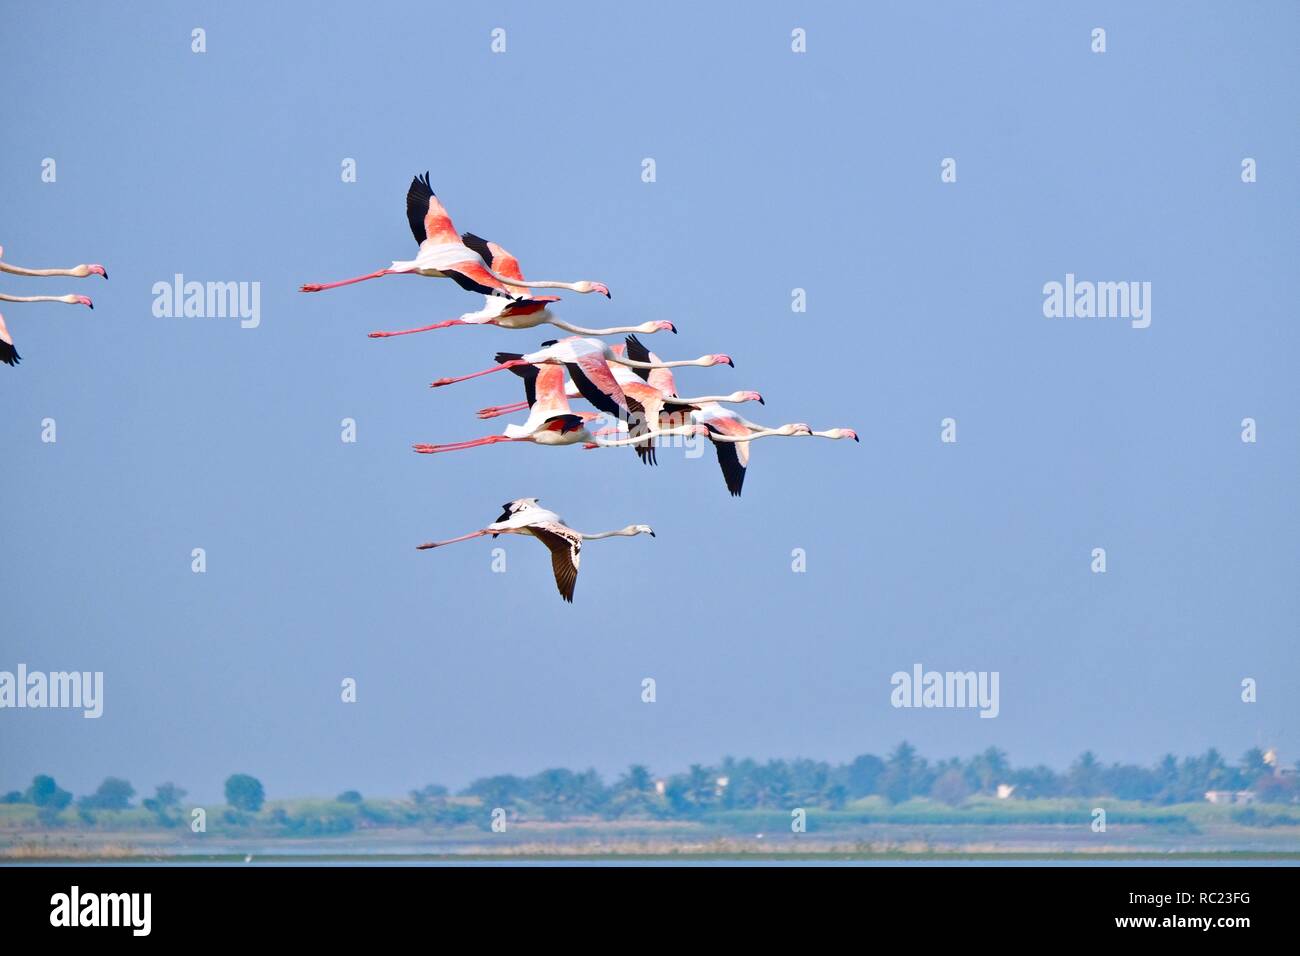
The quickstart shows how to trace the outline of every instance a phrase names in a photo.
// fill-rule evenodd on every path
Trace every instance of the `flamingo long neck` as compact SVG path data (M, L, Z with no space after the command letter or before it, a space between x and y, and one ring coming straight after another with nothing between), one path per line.
M694 428L688 426L655 431L624 439L612 440L603 440L596 436L592 436L596 445L603 447L618 447L642 443L656 438L681 435L694 435Z
M709 437L716 442L735 443L746 442L767 437L797 437L790 433L775 429L764 429L760 428L744 436L732 436L720 434L713 434Z
M703 366L709 363L702 359L649 362L644 362L618 357L611 358L607 357L607 361L612 361L633 368L648 369L663 369L690 366Z
M635 526L630 526L622 529L592 534L577 532L583 540L595 540L619 536L635 536L641 533Z
M487 272L494 278L505 285L526 290L530 288L548 288L563 289L571 291L577 291L575 283L541 280L527 280L510 278L497 273L490 268L485 266Z
M67 269L29 269L0 262L0 271L16 275L34 277L67 276L77 277L77 268Z
M64 297L46 295L36 296L13 296L5 294L0 294L0 301L17 302L65 302Z
M669 401L682 404L697 404L718 403L722 402L729 403L742 403L750 399L737 398L732 395L726 395L724 396L680 397L671 397Z
M645 330L637 326L615 327L600 329L590 329L574 326L560 320L552 318L548 322L553 326L578 335L600 336L631 333L637 333L646 334Z

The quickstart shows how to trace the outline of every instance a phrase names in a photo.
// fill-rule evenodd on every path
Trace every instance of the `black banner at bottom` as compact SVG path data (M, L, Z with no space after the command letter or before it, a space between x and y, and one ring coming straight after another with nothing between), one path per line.
M378 939L456 927L499 945L504 938L537 941L549 934L609 927L660 934L676 926L714 925L728 940L768 934L786 921L793 927L889 933L922 931L926 941L1042 941L1044 931L1070 940L1100 936L1183 942L1196 935L1227 947L1284 932L1291 919L1293 866L819 866L600 864L304 866L249 863L242 865L0 866L0 916L8 940L29 936L194 941L293 939L294 943Z

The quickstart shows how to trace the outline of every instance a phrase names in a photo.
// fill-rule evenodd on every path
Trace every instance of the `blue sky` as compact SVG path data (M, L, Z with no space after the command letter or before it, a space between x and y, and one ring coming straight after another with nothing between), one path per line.
M1 370L0 669L104 670L104 717L55 710L0 712L0 790L47 771L78 793L117 773L143 790L169 778L208 800L231 771L255 773L272 796L358 789L375 795L557 765L613 772L636 760L664 773L729 754L847 759L909 740L935 758L1000 746L1016 761L1064 765L1087 747L1109 761L1276 744L1288 763L1300 756L1297 644L1300 444L1295 291L1300 10L1293 3L1156 5L758 4L739 17L701 4L640 7L510 2L470 9L319 3L311 16L265 4L48 5L23 10L1 37L5 260L32 267L104 262L112 280L0 278L0 292L92 294L97 309L5 305L24 364ZM664 453L653 471L625 452L505 446L431 458L410 453L411 441L456 441L500 430L473 410L522 397L514 378L499 374L431 393L432 378L484 368L497 350L528 351L553 334L466 328L377 342L364 333L449 319L480 304L450 282L396 277L306 297L297 286L355 275L415 254L402 207L411 174L427 170L459 227L502 242L533 276L606 281L615 297L569 296L556 313L583 326L671 319L682 333L651 340L661 355L732 354L737 367L685 371L685 391L763 390L759 421L856 427L863 443L771 439L757 444L743 499L729 499L714 461ZM508 573L492 574L490 542L421 554L414 544L479 528L519 496L536 496L587 532L648 522L659 535L589 545L572 608L557 599L540 545L508 540ZM932 669L1000 672L1000 714L891 708L889 675L919 662ZM1152 282L1152 323L1044 318L1042 286L1065 278ZM153 283L187 280L261 282L261 322L152 316ZM1090 573L1092 548L1107 548L1107 574ZM1258 703L1240 702L1244 677L1259 680ZM340 702L342 678L357 679L358 703ZM957 419L957 444L939 442L943 418ZM807 289L807 313L791 313L791 289ZM939 182L944 157L957 159L957 183ZM357 420L358 442L340 442L342 418ZM1242 158L1257 160L1258 182L1241 182ZM641 703L642 678L657 680L657 702ZM45 417L57 420L57 444L39 440ZM1246 416L1258 421L1257 443L1239 440ZM194 547L206 549L208 572L190 572ZM793 28L807 30L807 53L790 51ZM206 29L207 53L191 53L193 28ZM1107 52L1089 50L1096 26L1107 29ZM490 52L493 28L506 29L506 53ZM41 182L44 158L57 160L57 183ZM357 182L340 181L343 159L357 160ZM791 572L793 548L807 552L807 572Z

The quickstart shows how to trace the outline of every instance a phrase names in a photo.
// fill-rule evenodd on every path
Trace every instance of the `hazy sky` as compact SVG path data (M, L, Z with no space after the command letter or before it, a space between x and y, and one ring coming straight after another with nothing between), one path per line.
M1294 4L922 4L746 5L743 19L704 4L315 4L311 12L254 3L30 5L9 14L0 45L5 261L35 267L104 262L111 280L0 278L0 292L92 294L97 308L5 305L24 364L0 369L0 669L104 671L104 712L0 710L0 791L47 771L77 793L116 773L143 790L169 779L210 800L231 771L255 773L273 797L356 789L374 795L556 765L614 773L636 760L663 774L727 754L847 759L910 740L931 758L1002 746L1015 762L1065 765L1087 747L1107 761L1276 744L1288 763L1300 756L1297 648L1300 443L1296 298L1300 9ZM863 443L773 439L756 444L743 498L729 498L714 460L665 451L652 471L630 452L507 446L428 458L408 447L499 432L473 411L523 396L504 373L432 393L432 378L486 368L496 350L529 351L555 332L459 329L375 342L364 333L449 319L481 304L450 282L396 277L307 297L298 284L343 278L415 255L403 201L412 174L428 169L457 226L502 242L533 276L606 281L615 297L569 296L556 314L585 326L672 319L682 334L647 340L667 358L726 350L737 365L679 374L684 392L762 389L769 404L743 409L761 422L856 427ZM586 532L648 522L659 535L588 545L573 607L557 598L544 548L507 539L508 573L492 573L491 541L417 553L416 543L478 529L514 497L536 496ZM892 708L890 675L913 667L1000 672L1000 714ZM1043 285L1081 280L1151 282L1151 323L1043 317ZM153 285L179 274L196 281L261 282L260 322L153 316ZM1258 703L1240 701L1245 677L1258 680ZM341 442L341 419L356 419L357 443ZM939 441L945 417L957 420L957 443ZM192 549L206 549L207 573L191 573ZM1092 28L1106 28L1106 53L1091 52ZM807 30L807 53L791 52L793 28ZM1107 573L1089 570L1095 547L1106 548ZM358 681L357 703L339 700L346 677ZM1242 443L1244 417L1257 420L1258 442ZM807 312L791 312L792 289L806 289ZM193 28L206 29L206 53L191 53ZM1242 183L1244 157L1256 159L1258 182ZM644 677L657 680L657 702L641 702ZM57 443L41 442L44 418L57 421ZM946 157L957 160L957 182L939 180Z

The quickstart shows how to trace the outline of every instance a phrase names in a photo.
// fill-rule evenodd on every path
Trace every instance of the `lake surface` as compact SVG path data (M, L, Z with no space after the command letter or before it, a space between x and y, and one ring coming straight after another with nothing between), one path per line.
M1243 867L1300 867L1300 860L1281 860L1273 858L1191 859L1175 860L1147 859L1099 860L1060 859L1046 860L838 860L672 859L620 859L598 860L589 859L453 860L410 860L372 859L360 856L346 861L313 859L252 861L183 861L168 863L149 861L121 861L74 863L49 862L13 863L7 865L42 867L66 865L116 867L375 867L640 867L976 867Z

